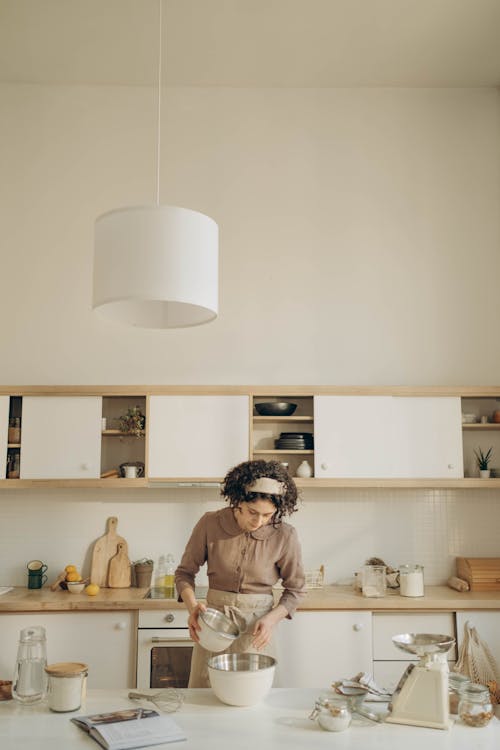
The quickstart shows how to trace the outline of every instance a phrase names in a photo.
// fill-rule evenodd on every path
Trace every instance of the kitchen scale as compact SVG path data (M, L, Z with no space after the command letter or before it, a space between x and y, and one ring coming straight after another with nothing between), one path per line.
M455 643L455 639L450 636L435 634L400 634L392 638L393 643L404 652L419 657L419 662L408 666L400 680L392 697L389 707L390 712L385 721L394 723L443 729L448 729L451 725L449 714L448 676L449 672L446 654Z

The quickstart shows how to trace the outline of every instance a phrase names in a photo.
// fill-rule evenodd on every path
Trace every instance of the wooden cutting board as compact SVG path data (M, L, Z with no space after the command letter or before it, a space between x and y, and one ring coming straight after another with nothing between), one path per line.
M128 546L126 540L117 534L116 530L118 521L117 517L110 517L107 521L107 532L95 542L93 551L90 578L91 582L103 587L109 587L108 578L110 561L117 553L119 544L124 545L125 554L128 555Z
M117 554L111 558L109 563L108 584L109 588L123 588L130 587L131 583L131 567L126 548L126 544L120 543L119 542Z

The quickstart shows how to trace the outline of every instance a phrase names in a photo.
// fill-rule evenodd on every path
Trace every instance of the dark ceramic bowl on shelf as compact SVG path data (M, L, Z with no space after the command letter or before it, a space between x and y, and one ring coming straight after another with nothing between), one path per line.
M264 402L255 404L255 409L260 416L291 416L295 411L298 406L292 402Z

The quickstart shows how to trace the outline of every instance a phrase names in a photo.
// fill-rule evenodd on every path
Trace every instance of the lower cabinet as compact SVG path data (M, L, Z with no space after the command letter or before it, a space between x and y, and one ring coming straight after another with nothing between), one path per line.
M333 681L351 677L361 671L372 673L372 651L371 612L320 612L298 611L292 620L281 621L275 636L277 665L274 687L309 687L323 689L328 689Z
M391 640L394 635L406 633L431 633L449 635L455 638L455 616L454 612L432 613L375 613L373 615L373 675L376 683L381 687L393 690L407 667L412 662L417 662L419 658L411 659L407 658L406 654L395 646ZM448 653L448 660L450 668L456 659L457 650L454 646Z
M100 689L109 688L127 688L135 686L135 615L131 612L70 612L66 613L38 613L20 614L1 613L0 618L0 679L12 679L16 658L20 631L24 628L37 625L45 627L47 642L47 663L67 661L83 662L88 665L88 687Z

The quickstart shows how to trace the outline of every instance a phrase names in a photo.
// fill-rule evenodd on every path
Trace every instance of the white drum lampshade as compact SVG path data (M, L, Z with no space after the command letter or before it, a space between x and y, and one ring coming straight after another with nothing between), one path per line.
M113 321L144 328L177 328L194 326L209 322L218 316L218 227L214 220L204 214L188 209L163 204L143 207L129 207L115 210L98 217L95 224L95 240L93 308Z

